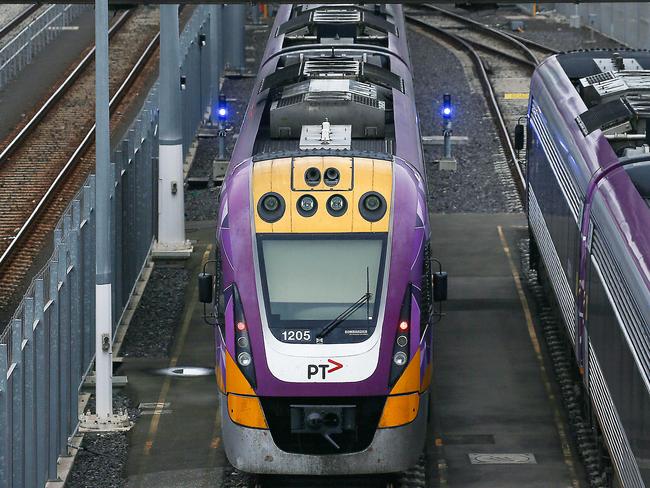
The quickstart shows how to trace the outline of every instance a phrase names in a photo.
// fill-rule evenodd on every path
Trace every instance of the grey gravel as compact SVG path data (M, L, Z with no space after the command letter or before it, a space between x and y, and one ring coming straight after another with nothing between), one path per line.
M175 331L180 322L184 304L185 290L186 286L189 281L189 274L187 269L156 264L128 330L120 352L122 356L129 357L168 358Z
M76 457L73 467L66 483L66 488L121 488L125 486L125 480L123 475L127 460L128 444L128 434L124 432L115 432L111 433L86 433ZM139 415L139 411L131 406L131 402L123 393L118 391L114 395L114 410L128 410L130 419L134 421ZM87 411L94 411L94 400L92 397L88 404Z
M408 33L410 53L414 71L416 103L420 120L421 134L426 135L442 135L442 123L439 111L444 93L451 93L454 107L453 134L470 137L467 145L454 145L453 153L458 161L458 171L439 171L431 162L442 157L442 146L425 146L431 211L438 213L471 212L506 212L518 210L506 200L505 193L511 192L508 184L495 169L506 160L502 153L495 128L481 92L476 93L468 82L460 61L446 48L411 29Z

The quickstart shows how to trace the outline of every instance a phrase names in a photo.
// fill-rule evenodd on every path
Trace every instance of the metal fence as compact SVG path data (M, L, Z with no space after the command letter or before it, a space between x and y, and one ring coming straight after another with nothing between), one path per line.
M592 28L630 47L650 49L650 2L605 2L603 3L561 4L539 4L536 8L533 3L519 4L523 9L530 13L535 9L554 10L559 14L569 19L573 17L579 17L580 25Z
M31 63L33 57L37 54L63 31L65 27L69 26L73 20L83 12L90 10L91 5L73 4L69 5L52 5L31 22L10 41L0 49L0 90L19 73L27 64Z
M80 388L94 358L95 243L94 178L92 174L65 212L54 232L54 251L49 261L33 281L6 330L0 337L0 488L19 487L43 487L47 480L57 479L57 458L68 455L68 441L78 428L78 397ZM111 195L111 242L113 273L114 332L149 254L157 226L158 88L157 82L148 95L141 110L111 157L115 187ZM204 53L203 36L210 40L209 6L196 8L181 36L182 71L188 79L184 95L185 110L183 117L187 149L218 83Z

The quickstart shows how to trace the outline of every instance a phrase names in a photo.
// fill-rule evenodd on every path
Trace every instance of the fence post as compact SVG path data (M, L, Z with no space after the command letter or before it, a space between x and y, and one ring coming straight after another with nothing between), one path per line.
M72 203L70 221L70 229L68 234L70 265L69 286L71 301L70 317L71 321L71 353L70 362L71 372L70 409L71 429L75 429L78 422L78 403L79 387L82 377L81 357L83 353L82 323L83 313L82 297L84 293L82 289L82 279L80 239L81 202L76 198Z
M54 241L55 247L49 266L49 289L48 306L46 312L48 319L49 331L49 387L51 407L49 413L49 433L48 480L57 480L57 461L59 450L59 440L62 428L59 418L61 391L60 393L60 330L59 313L60 303L58 297L59 273L58 258L59 254L58 250L61 240L61 229L55 229Z
M24 454L25 478L25 486L34 486L36 482L34 475L35 473L35 456L36 434L35 423L36 419L35 410L35 388L36 376L35 378L33 327L34 325L34 301L33 297L26 297L23 301L23 328L24 346L23 350L24 370L24 389L25 393L24 412L24 427L25 431Z
M44 297L44 280L40 275L34 282L34 346L36 366L36 464L37 486L44 486L47 476L47 454L48 442L47 415L49 403L48 393L49 359L45 342Z
M12 472L13 478L13 482L12 486L20 487L24 486L24 457L23 453L24 445L24 371L23 373L24 364L22 360L22 319L14 318L11 322L12 364L13 368L12 375L12 448L13 467Z
M60 410L59 414L60 432L59 444L58 448L60 454L67 453L67 446L70 423L70 391L71 387L70 380L70 353L71 349L70 336L70 285L67 274L68 260L68 236L64 229L64 235L63 239L58 247L58 268L57 272L59 279L58 293L59 311L60 371L59 377L60 387Z

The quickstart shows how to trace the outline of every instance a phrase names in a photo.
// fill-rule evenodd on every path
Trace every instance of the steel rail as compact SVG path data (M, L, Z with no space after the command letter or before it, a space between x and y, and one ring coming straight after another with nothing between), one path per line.
M4 38L7 35L21 23L25 20L32 14L38 10L43 4L35 4L30 6L7 23L4 27L0 28L0 39Z
M475 29L492 34L509 43L515 44L524 52L528 59L537 65L540 61L534 53L520 40L498 29L493 28L472 19L470 19L461 15L433 5L427 4L423 4L418 7L428 10L436 12L465 24Z
M441 28L431 25L410 15L405 15L407 21L413 25L417 26L423 30L444 39L449 43L466 52L472 60L476 70L491 112L497 126L497 130L513 176L516 186L523 201L526 187L526 180L521 167L508 131L495 94L484 64L479 54L472 46L469 42L457 35L449 32Z
M47 209L48 205L60 187L66 180L68 173L73 169L84 154L89 145L93 142L93 138L95 131L95 125L93 125L74 152L70 157L55 179L25 222L21 227L13 239L0 258L0 270L4 269L10 260L13 253L16 249L26 238L30 229L37 221L43 212ZM109 102L109 109L112 113L117 104L123 99L129 88L133 83L155 51L159 44L160 34L158 33L147 46L145 50Z
M504 32L504 34L514 39L515 39L528 46L538 50L544 52L549 55L557 54L561 52L544 44L534 41L513 33L508 32Z
M36 128L38 124L43 118L63 95L70 88L80 75L90 64L94 60L95 48L94 46L84 57L74 69L49 98L45 102L18 133L0 153L0 165L2 165L13 151L18 148L25 138ZM131 9L122 14L112 26L109 30L109 37L112 37L124 24L132 14Z
M500 50L492 46L456 34L459 38L464 40L469 44L475 47L498 56L506 58L515 63L521 64L522 65L533 70L536 68L537 64L527 59L524 59L517 56Z

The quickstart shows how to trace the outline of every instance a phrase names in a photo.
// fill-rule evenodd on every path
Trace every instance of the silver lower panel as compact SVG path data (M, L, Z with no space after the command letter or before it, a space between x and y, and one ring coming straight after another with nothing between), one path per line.
M374 474L399 472L408 469L417 463L424 447L427 430L427 416L429 396L426 392L420 398L420 406L418 415L414 421L404 426L386 429L378 429L369 447L363 451L337 455L306 455L286 452L279 449L274 442L269 430L245 428L232 422L226 408L222 408L222 432L227 458L234 467L244 472L262 474L329 475ZM221 405L227 405L226 397L221 394Z

